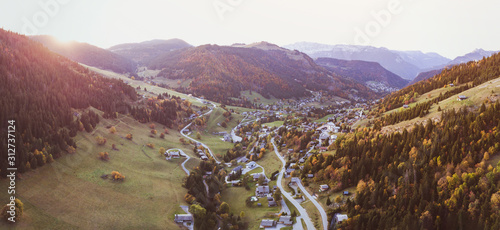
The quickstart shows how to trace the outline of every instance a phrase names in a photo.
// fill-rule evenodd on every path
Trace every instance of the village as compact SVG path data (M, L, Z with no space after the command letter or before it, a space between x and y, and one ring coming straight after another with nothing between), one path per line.
M201 160L206 161L214 160L219 164L223 166L221 170L225 170L225 184L229 187L246 187L254 190L254 194L248 197L241 197L240 201L253 209L268 208L278 208L274 218L265 218L260 221L260 229L280 229L285 227L302 228L302 222L311 229L316 228L301 203L311 202L321 215L320 228L325 230L335 226L348 218L346 214L338 213L328 222L325 207L340 204L333 202L327 205L318 203L319 195L323 196L335 192L328 184L321 184L316 187L310 187L315 183L307 183L314 178L314 174L307 174L305 178L300 179L301 171L308 158L317 154L328 154L328 148L341 136L352 131L351 127L357 122L366 118L366 111L370 109L370 104L366 102L350 103L343 101L333 106L326 107L306 106L310 103L320 100L321 95L316 94L313 98L299 100L292 103L280 101L274 104L262 106L265 110L246 111L240 114L246 118L230 131L223 131L210 133L215 136L220 136L220 140L238 146L242 155L233 159L224 159L225 163L218 161L213 155L208 147L199 141L193 140L195 153ZM304 133L313 132L312 139L305 148L299 149L299 146L288 146L283 142L284 138L277 133L291 131ZM265 172L269 170L259 164L263 152L267 154L274 154L283 161L281 170L272 172L269 178ZM176 214L174 221L187 227L192 226L193 216L189 214ZM178 151L166 150L165 155L167 160L185 156ZM343 191L340 203L353 198L354 194L348 191ZM325 115L322 120L305 119L318 111ZM191 133L187 125L180 133L188 138ZM209 114L215 106L214 104L209 112L199 111L197 116L190 117L191 121L202 114ZM213 173L219 174L220 172L210 172L205 172L204 179L210 179ZM211 104L203 100L206 105Z

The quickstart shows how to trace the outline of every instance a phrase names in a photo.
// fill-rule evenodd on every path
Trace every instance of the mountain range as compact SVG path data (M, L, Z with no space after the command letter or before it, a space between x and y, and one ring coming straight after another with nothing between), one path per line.
M445 64L449 62L450 60L435 53L430 53L426 54L419 51L395 51L384 48L379 48L368 46L346 45L328 45L305 42L300 42L294 44L283 46L286 48L303 52L309 55L313 58L326 57L347 60L358 60L374 62L378 62L381 66L403 78L411 80L423 69L431 68L434 66Z
M256 91L267 97L273 96L279 98L301 97L309 94L308 90L324 90L341 97L348 98L353 96L369 98L378 93L387 93L404 87L412 79L412 83L432 77L445 67L489 56L496 52L479 49L451 60L436 53L424 53L420 51L399 51L367 46L341 45L328 45L316 43L302 42L282 47L266 42L255 43L249 45L238 43L231 46L206 45L195 47L180 39L160 40L121 44L104 49L89 44L72 41L63 43L50 36L32 36L31 39L41 43L52 51L78 62L95 67L129 75L136 75L138 66L160 71L156 77L179 80L186 83L178 90L210 96L213 100L226 101L230 98L238 98L243 90Z
M283 46L283 47L293 50L298 50L307 54L313 58L325 57L346 60L357 60L377 62L383 67L401 77L405 79L412 80L420 73L443 68L449 66L480 59L491 56L496 51L485 51L481 49L477 49L472 52L451 60L436 53L424 53L420 51L402 51L392 50L382 47L378 48L369 46L343 45L330 45L307 42L300 42Z
M176 79L190 82L186 92L201 94L218 101L227 101L228 97L238 98L241 92L247 90L258 92L267 98L271 96L278 98L302 97L310 94L307 90L322 90L343 98L348 98L352 95L367 98L375 95L372 91L356 81L335 75L317 64L307 55L298 51L291 51L270 43L262 42L246 45L241 44L230 46L206 45L173 51L159 56L148 65L148 69L162 69L158 76L169 79Z

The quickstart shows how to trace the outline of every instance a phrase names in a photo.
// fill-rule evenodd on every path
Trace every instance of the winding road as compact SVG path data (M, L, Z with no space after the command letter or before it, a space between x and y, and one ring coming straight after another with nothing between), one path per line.
M175 149L170 149L166 151L175 150L176 150L180 152L183 155L181 156L185 156L186 158L186 159L181 165L182 168L189 177L190 173L189 170L185 167L185 163L190 160L191 157L183 152L183 150L174 148Z
M193 124L193 122L191 122L180 131L181 135L190 140L196 143L197 142L199 142L202 146L208 150L210 154L217 164L220 164L221 162L217 160L217 159L209 147L203 143L190 137L185 134L184 133L187 128ZM197 117L201 117L210 114L216 106L214 103L210 102L208 103L210 103L214 106L206 113L200 115ZM202 101L201 99L197 98L198 100Z
M308 215L306 210L287 192L284 189L282 185L283 174L284 174L286 162L283 157L279 154L278 150L274 142L274 137L273 139L272 137L271 142L273 144L274 150L276 154L282 162L283 165L280 171L277 181L277 185L281 191L284 196L294 205L299 212L302 219L304 220L308 230L312 230L315 229L313 222L311 220Z

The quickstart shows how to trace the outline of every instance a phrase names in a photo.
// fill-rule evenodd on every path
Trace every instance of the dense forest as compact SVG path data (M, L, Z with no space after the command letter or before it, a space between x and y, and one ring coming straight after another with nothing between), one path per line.
M36 167L35 165L27 164L37 154L41 154L37 165L44 165L48 159L56 158L65 152L73 152L76 146L71 137L76 135L76 130L91 130L99 120L91 112L79 113L73 109L81 110L92 106L110 115L117 112L128 113L130 109L128 102L136 100L137 95L135 89L118 80L106 78L91 72L73 61L51 52L39 43L31 40L24 36L2 30L0 30L0 83L0 105L1 109L0 114L0 129L3 133L7 133L8 119L14 119L16 126L16 166L20 172L24 172L27 166ZM1 135L2 155L6 154L7 135ZM5 175L7 157L1 157L1 174Z
M428 121L426 126L416 124L412 130L382 136L378 130L366 128L358 129L356 133L338 139L334 144L337 150L335 155L315 155L306 161L302 174L303 179L308 173L313 173L316 181L325 181L338 190L357 185L356 199L347 201L345 209L351 218L342 229L466 229L500 229L500 165L490 166L490 159L500 152L500 102L480 106L479 111L473 112L465 108L443 112L440 122Z
M422 95L436 89L448 86L450 84L459 85L467 83L472 85L468 87L474 87L500 76L500 54L495 54L488 58L485 58L477 62L473 61L455 66L445 69L439 74L426 80L418 82L403 89L393 93L383 99L380 106L387 111L391 109L398 108L412 99L419 95Z
M156 98L151 98L145 99L145 105L132 106L130 113L134 118L140 122L144 123L153 122L151 121L157 122L170 128L176 128L179 121L179 118L183 117L188 116L194 113L193 109L191 107L191 102L186 100L182 100L180 97L172 96L166 93L160 95Z

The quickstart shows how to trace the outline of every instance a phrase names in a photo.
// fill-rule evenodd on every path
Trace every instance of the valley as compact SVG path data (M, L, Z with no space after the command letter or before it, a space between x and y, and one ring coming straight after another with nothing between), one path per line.
M247 44L193 46L179 39L123 44L104 49L76 42L63 47L50 37L29 37L0 29L0 71L2 95L0 105L11 109L0 112L0 119L15 118L18 125L16 198L23 204L14 208L21 214L16 224L1 222L0 228L27 229L329 229L411 229L470 229L476 226L486 229L497 229L500 225L500 67L500 55L482 50L451 60L437 54L369 47L311 44L293 44L285 48L266 42ZM424 73L414 83L411 76L426 68L449 64L441 69ZM7 173L8 163L0 160L2 176ZM0 200L10 200L10 194L0 192ZM9 179L0 179L0 186L9 187ZM391 58L385 64L378 59L380 55ZM3 147L7 146L5 137L1 137ZM364 53L369 60L359 60Z

